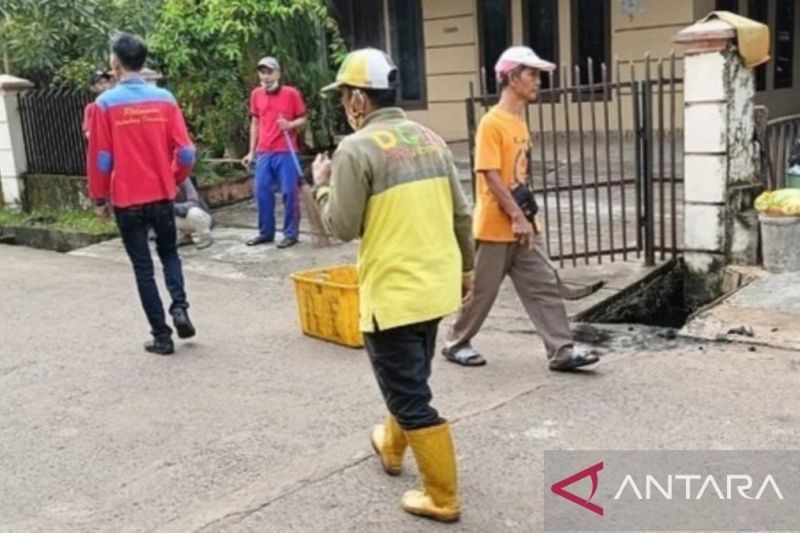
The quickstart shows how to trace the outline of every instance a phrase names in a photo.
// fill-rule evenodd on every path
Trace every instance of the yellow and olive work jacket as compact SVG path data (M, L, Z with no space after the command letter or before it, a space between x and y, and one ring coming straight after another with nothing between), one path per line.
M325 224L337 238L348 241L361 237L358 259L360 299L360 329L365 332L389 329L439 318L455 312L461 304L461 276L472 269L474 251L471 233L471 216L449 148L441 138L430 130L408 119L400 108L384 108L371 113L365 120L363 127L343 140L333 156L331 186L320 187L315 193L322 210Z

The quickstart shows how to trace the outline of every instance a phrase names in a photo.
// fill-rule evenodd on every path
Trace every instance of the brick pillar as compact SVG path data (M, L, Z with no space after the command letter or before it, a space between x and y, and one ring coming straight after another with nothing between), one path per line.
M0 180L2 192L2 198L0 204L20 204L22 200L23 185L22 175L27 169L27 164L17 97L18 93L33 88L33 84L26 80L8 75L0 75Z
M736 50L734 29L720 19L691 25L679 33L675 41L686 46L684 76L685 126L684 257L690 273L686 289L688 303L697 305L708 302L720 293L724 266L731 263L757 264L758 222L752 207L755 196L761 188L757 166L757 151L754 139L754 103L755 91L753 71L745 67Z

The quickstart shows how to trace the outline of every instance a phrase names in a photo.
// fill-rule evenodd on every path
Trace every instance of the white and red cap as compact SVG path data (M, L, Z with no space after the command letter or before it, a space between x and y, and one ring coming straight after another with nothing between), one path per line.
M521 66L525 66L535 68L541 71L549 72L555 70L557 66L553 63L542 59L530 48L525 46L512 46L502 53L495 66L495 73L498 78L508 73L515 68Z

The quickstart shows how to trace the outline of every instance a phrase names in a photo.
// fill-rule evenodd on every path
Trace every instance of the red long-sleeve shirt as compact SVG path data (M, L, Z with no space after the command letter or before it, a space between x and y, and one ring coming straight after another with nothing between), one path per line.
M89 194L95 201L108 200L114 207L126 207L164 200L173 200L176 194L176 186L189 176L195 161L195 149L189 138L183 115L172 94L167 90L148 84L139 76L119 82L115 88L105 92L96 101L89 128L88 174Z

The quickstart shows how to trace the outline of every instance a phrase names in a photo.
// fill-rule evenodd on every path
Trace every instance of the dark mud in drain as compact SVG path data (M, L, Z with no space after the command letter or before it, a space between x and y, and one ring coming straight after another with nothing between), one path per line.
M659 275L647 280L634 289L589 314L582 317L582 321L587 322L618 324L622 323L675 328L683 327L692 310L686 305L684 289L686 269L682 261L676 261L659 270Z

